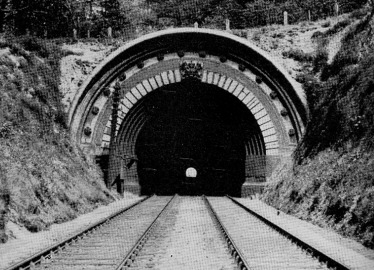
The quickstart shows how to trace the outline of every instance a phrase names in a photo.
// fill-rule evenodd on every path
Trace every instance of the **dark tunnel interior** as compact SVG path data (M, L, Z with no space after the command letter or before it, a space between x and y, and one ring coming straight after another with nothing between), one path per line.
M227 194L234 196L240 196L241 186L245 180L246 143L251 136L260 132L258 125L248 108L234 96L216 86L188 80L180 83L165 86L154 91L147 95L142 103L147 113L147 120L140 132L136 142L135 151L138 158L138 175L142 194L146 195L150 194L169 195L177 193L183 195L198 195L221 196ZM191 167L197 170L196 177L186 177L186 170Z

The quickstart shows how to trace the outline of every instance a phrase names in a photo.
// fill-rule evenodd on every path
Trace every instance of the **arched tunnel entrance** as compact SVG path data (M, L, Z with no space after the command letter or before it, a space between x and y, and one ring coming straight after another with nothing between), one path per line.
M240 197L241 187L245 180L246 151L246 145L251 136L262 134L252 114L238 99L214 85L205 84L200 82L187 80L179 83L162 87L146 96L140 106L146 109L148 118L140 133L136 142L135 151L138 158L138 175L142 194L157 194L166 195L176 193L180 194L197 195L203 194L217 196L227 194ZM197 176L193 178L186 176L186 170L190 167L196 168Z
M72 137L86 153L96 159L103 171L106 185L112 188L117 182L117 189L122 184L122 189L137 194L174 194L194 194L248 196L262 191L272 173L282 166L283 161L289 159L304 131L304 124L307 119L307 107L304 92L275 59L246 40L224 32L210 29L183 28L165 30L140 37L119 48L100 64L75 94L69 109L69 122ZM186 175L188 167L195 173Z

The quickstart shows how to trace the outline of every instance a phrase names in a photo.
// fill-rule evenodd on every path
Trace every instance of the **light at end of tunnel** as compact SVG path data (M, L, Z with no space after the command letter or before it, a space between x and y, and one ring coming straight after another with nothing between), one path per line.
M191 167L187 169L186 172L186 177L196 178L197 176L197 172L195 168Z

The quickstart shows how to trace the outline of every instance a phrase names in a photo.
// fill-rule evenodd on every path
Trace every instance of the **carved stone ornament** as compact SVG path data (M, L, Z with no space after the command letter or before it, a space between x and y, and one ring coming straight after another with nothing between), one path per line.
M203 69L203 64L202 62L194 61L184 61L180 63L180 71L182 80L187 79L201 80L202 79Z
M92 109L92 111L91 111L93 115L98 115L98 114L100 110L98 107L94 106Z
M84 129L84 133L88 138L92 133L92 129L89 127L85 127Z
M282 109L280 112L283 117L287 116L288 115L288 111L286 109Z

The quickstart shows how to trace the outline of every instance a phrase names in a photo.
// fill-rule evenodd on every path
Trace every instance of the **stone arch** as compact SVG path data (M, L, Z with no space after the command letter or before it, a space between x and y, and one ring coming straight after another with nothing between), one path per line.
M268 157L267 168L267 176L273 170L280 158L289 157L297 142L302 135L307 114L304 95L299 86L281 68L276 61L244 39L219 31L214 30L185 28L162 31L145 36L126 45L115 52L101 65L95 71L80 89L73 101L69 114L69 119L73 138L92 155L101 155L108 149L110 138L110 119L112 95L116 83L121 85L121 100L119 116L116 129L117 145L125 155L135 156L134 147L138 135L144 123L144 112L141 108L132 114L128 113L148 94L164 86L181 82L180 65L181 61L198 61L203 64L202 83L216 86L231 94L247 107L255 118L261 130L261 135L257 135L247 142L246 148L248 152L265 152ZM264 140L265 148L261 150L260 137ZM212 47L212 43L222 45ZM133 179L137 177L134 170Z

